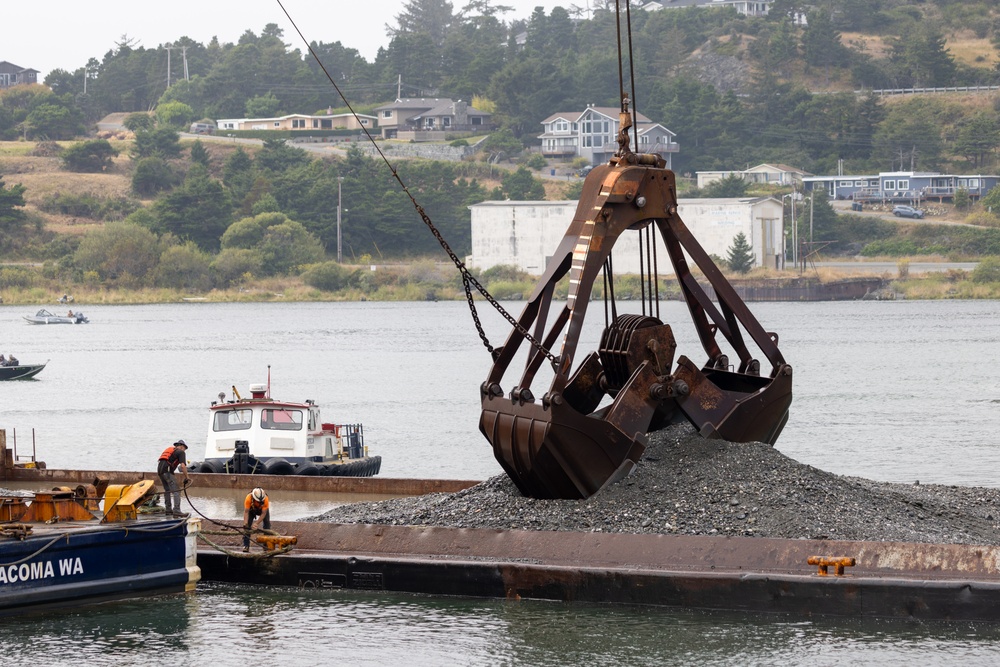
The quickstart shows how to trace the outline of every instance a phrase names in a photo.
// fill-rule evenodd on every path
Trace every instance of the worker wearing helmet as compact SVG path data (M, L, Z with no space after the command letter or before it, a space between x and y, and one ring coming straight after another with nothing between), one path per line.
M248 552L250 543L250 530L270 529L269 502L268 496L262 488L256 487L245 497L244 506L243 524L245 529L243 540L243 552Z
M164 488L165 514L185 518L189 515L181 511L180 500L180 489L175 478L174 473L179 466L183 474L185 487L190 483L186 461L187 444L181 439L165 449L158 459L157 468L157 473Z

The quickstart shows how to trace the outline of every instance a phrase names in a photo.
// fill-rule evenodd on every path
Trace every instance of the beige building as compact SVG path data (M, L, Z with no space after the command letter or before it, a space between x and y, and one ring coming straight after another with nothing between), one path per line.
M321 115L291 114L274 118L256 118L222 119L216 121L219 133L232 130L359 130L363 127L373 131L378 121L375 116L359 114L357 119L352 113Z
M537 276L541 274L573 219L577 206L576 201L489 201L471 206L471 236L472 252L467 262L469 266L484 269L499 265L512 265ZM783 267L783 218L781 200L769 197L758 198L682 199L678 201L679 215L707 253L726 258L736 236L742 231L752 247L756 266ZM640 273L638 233L625 232L615 245L612 254L616 274L636 274ZM665 247L657 234L658 267L661 274L668 275L673 273Z

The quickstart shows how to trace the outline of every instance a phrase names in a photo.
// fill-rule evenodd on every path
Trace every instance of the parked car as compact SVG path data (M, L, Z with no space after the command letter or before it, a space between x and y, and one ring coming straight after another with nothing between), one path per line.
M902 205L898 205L893 208L893 215L898 217L923 218L924 214L922 210L910 206Z
M577 175L580 177L586 177L593 169L595 165L587 165L577 170Z

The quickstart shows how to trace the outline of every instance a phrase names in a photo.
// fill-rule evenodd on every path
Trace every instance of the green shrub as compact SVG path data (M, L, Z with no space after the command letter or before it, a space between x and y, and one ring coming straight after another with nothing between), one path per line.
M38 273L36 269L25 267L5 267L0 270L0 288L26 288L34 286L35 282L38 277Z
M137 201L123 197L107 198L88 193L80 194L63 193L46 196L38 205L40 209L46 212L85 218L102 221L118 221L123 220L132 213L139 209L140 205Z
M141 196L150 197L161 191L174 187L180 180L165 160L157 156L141 158L137 163L132 178L132 190Z
M996 257L987 257L980 261L972 272L971 280L976 283L987 283L1000 282L1000 258Z
M478 277L481 283L488 287L495 282L506 281L510 282L532 280L532 276L525 271L514 265L496 265L482 271Z
M347 286L350 272L333 260L313 265L302 274L302 279L307 285L326 292L332 292L342 289Z
M98 173L108 170L112 165L112 158L116 157L119 153L106 139L95 139L73 144L62 153L62 161L65 168L70 171L88 173Z
M211 264L210 267L215 277L215 283L221 287L228 287L261 274L263 265L263 258L258 251L241 248L227 248L222 250Z
M539 153L534 153L525 161L525 165L530 168L536 170L544 169L548 164L547 160Z
M212 280L210 270L210 258L208 254L200 250L192 242L184 245L170 247L161 254L154 276L154 284L160 287L201 291L206 291L212 288Z
M469 146L469 142L464 139L457 139L449 143L450 147L465 147Z

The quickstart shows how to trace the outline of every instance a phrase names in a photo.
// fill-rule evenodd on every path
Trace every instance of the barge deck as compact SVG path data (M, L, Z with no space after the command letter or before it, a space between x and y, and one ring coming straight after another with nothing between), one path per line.
M267 559L234 557L203 546L197 558L205 580L308 588L345 589L442 595L648 605L771 613L950 620L1000 620L1000 546L693 536L557 532L295 522L275 522L273 529L298 538L293 552ZM826 575L808 561L816 557L832 559L853 558L856 564L838 576L831 567Z

